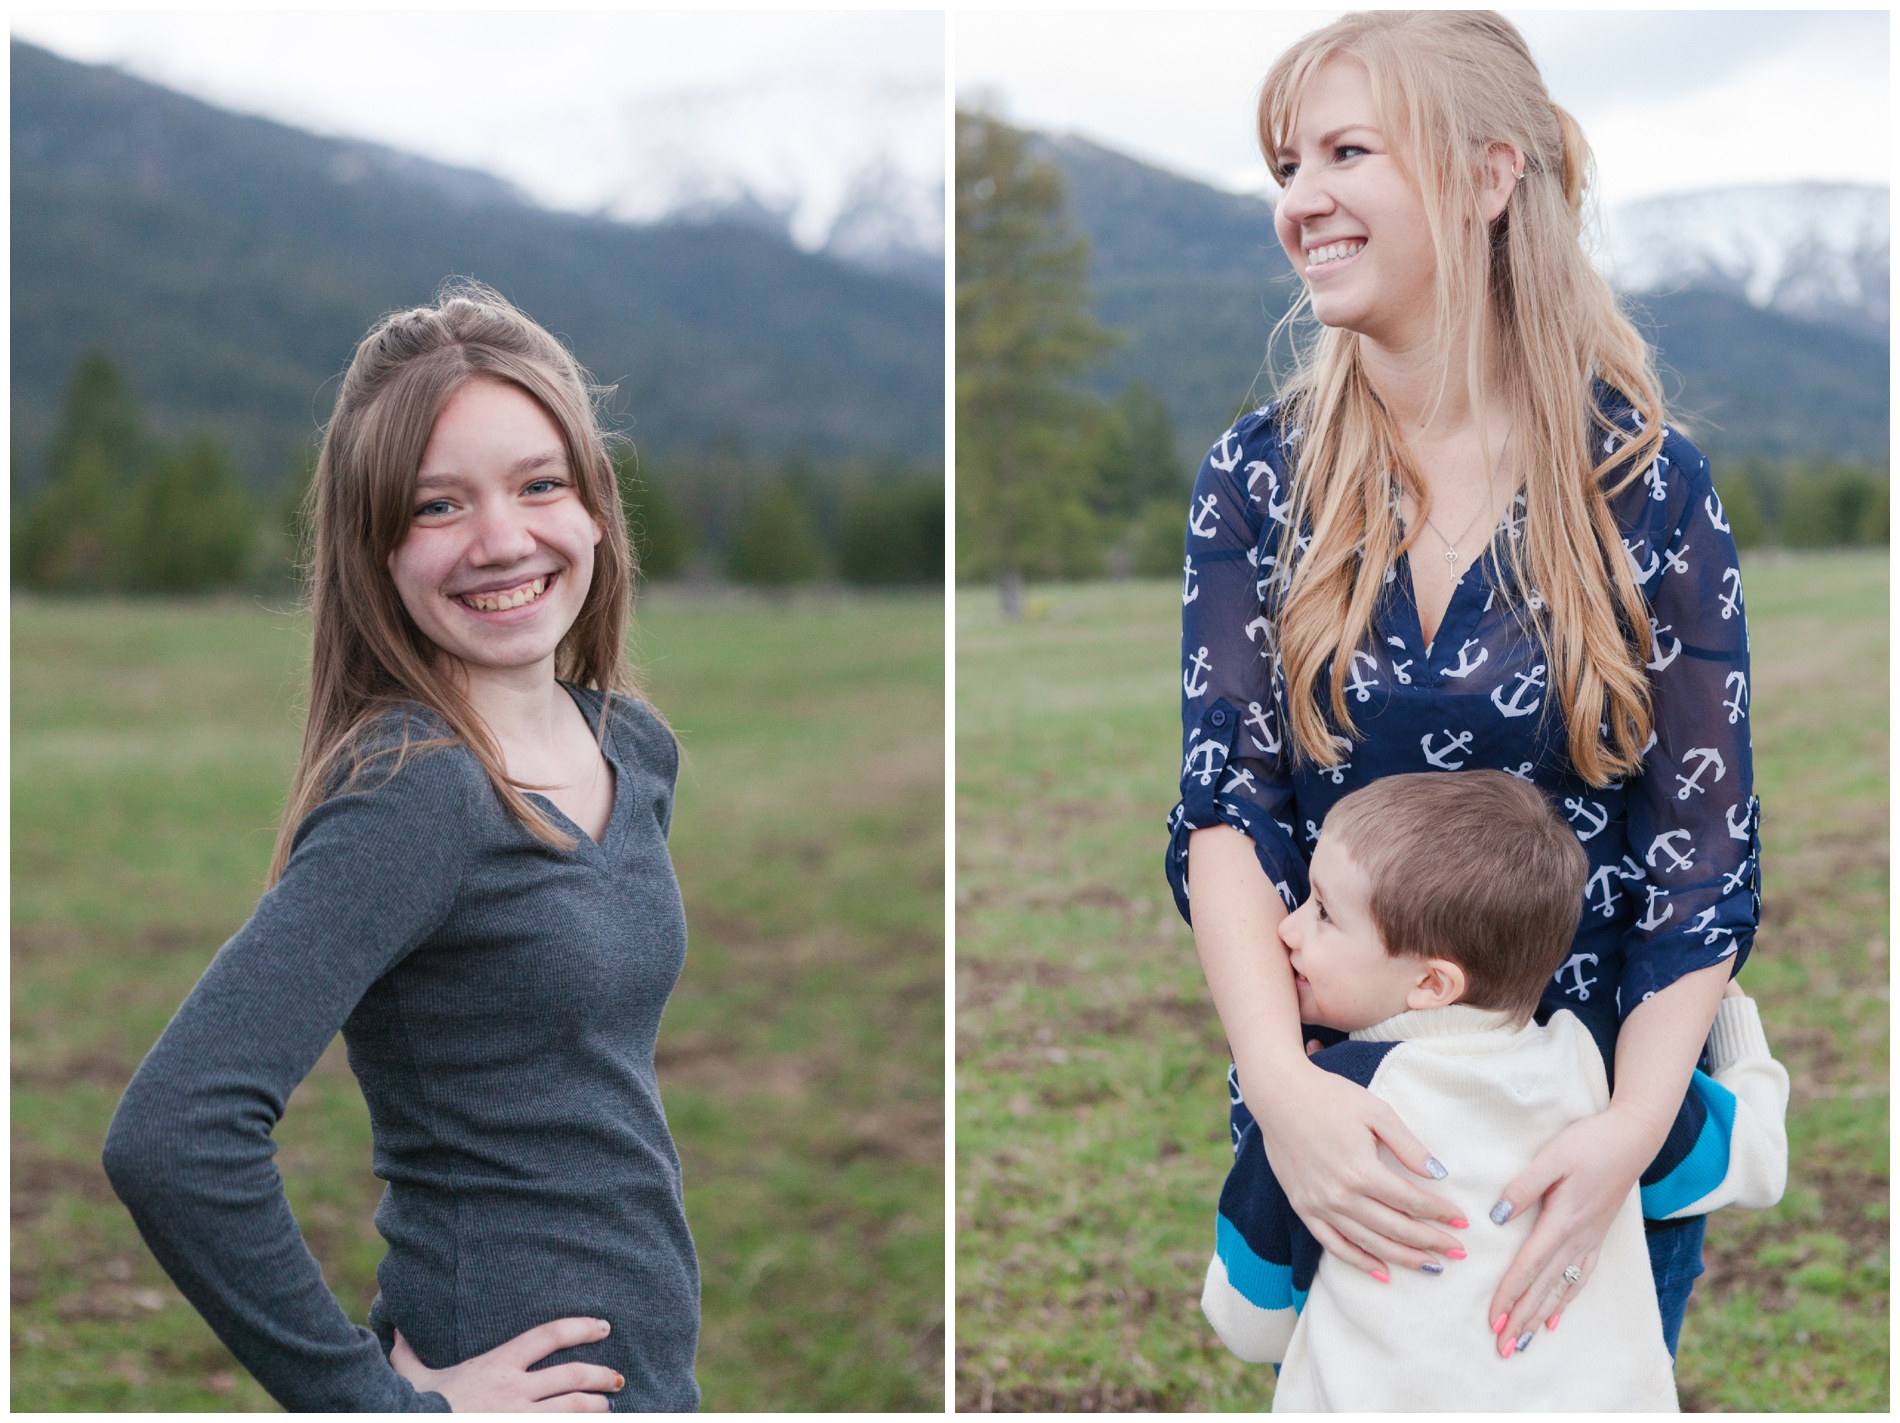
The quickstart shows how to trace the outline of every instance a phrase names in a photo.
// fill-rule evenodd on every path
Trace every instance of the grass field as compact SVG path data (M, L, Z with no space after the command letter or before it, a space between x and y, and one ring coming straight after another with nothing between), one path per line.
M659 1070L705 1280L699 1371L706 1409L940 1410L943 1397L942 600L930 597L693 600L661 592L641 602L637 650L652 696L680 733L686 753L671 841L691 928L687 966L660 1033ZM125 1082L209 958L256 902L296 746L307 624L249 604L15 602L13 609L12 1407L23 1410L256 1410L273 1406L158 1270L97 1165L105 1127ZM364 1317L382 1247L370 1221L382 1185L370 1175L368 1118L337 1043L297 1094L277 1135L289 1196L326 1277L354 1318Z
M1270 1403L1272 1374L1229 1357L1202 1320L1197 1303L1227 1151L1224 1040L1160 869L1165 816L1177 793L1179 599L1173 584L1123 583L1035 590L1020 624L1003 624L992 592L971 590L958 599L957 1404L964 1410L1245 1410ZM1753 728L1758 789L1764 804L1764 924L1742 981L1761 1002L1771 1044L1793 1075L1790 1190L1776 1210L1718 1212L1682 1338L1677 1380L1686 1410L1885 1410L1888 1406L1887 563L1880 554L1777 556L1745 564L1754 660Z

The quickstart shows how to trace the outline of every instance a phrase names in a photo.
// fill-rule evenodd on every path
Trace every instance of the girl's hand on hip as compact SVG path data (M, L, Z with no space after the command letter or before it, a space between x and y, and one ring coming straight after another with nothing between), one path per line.
M604 1339L611 1330L606 1321L581 1316L556 1320L531 1329L488 1352L441 1371L425 1367L398 1330L390 1360L394 1369L420 1391L441 1393L454 1412L610 1411L605 1395L624 1387L624 1380L612 1368L582 1363L571 1363L533 1372L530 1367L555 1351Z
M1378 1158L1381 1143L1420 1179L1441 1179L1445 1171L1388 1106L1356 1084L1318 1067L1287 1074L1292 1080L1275 1083L1276 1109L1270 1118L1255 1111L1267 1157L1291 1204L1329 1254L1379 1279L1392 1267L1414 1270L1439 1263L1440 1254L1459 1261L1465 1253L1458 1239L1428 1222L1465 1227L1458 1208L1414 1184Z
M1541 1214L1492 1298L1486 1321L1496 1336L1499 1353L1506 1357L1525 1345L1540 1324L1547 1325L1586 1284L1611 1225L1657 1148L1649 1133L1613 1108L1572 1123L1550 1140L1508 1186L1492 1217L1500 1224L1542 1200ZM1574 1265L1581 1278L1567 1281L1563 1272Z

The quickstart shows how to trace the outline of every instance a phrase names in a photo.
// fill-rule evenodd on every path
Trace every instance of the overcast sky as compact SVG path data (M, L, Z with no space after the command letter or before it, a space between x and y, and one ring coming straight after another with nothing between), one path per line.
M808 246L821 242L854 183L880 166L942 194L945 70L944 17L931 12L372 11L35 11L14 9L12 33L78 60L118 64L139 76L227 107L333 135L363 138L507 177L547 205L637 219L659 216L682 202L729 197L736 182L791 214L794 234ZM941 205L932 210L940 245Z
M1887 183L1889 144L1889 23L1886 11L1505 11L1528 39L1557 101L1577 116L1596 151L1602 202L1736 183L1811 178ZM1343 12L1254 10L1213 12L958 12L953 19L958 95L989 94L1004 114L1030 126L1074 132L1194 177L1239 191L1270 191L1253 139L1253 93L1275 55L1291 41Z

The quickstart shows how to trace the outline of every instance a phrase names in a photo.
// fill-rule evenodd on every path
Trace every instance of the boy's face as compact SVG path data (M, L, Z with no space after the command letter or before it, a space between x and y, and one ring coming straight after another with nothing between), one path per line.
M1279 932L1294 971L1302 1022L1347 1031L1367 1027L1409 1010L1408 996L1419 984L1425 960L1388 955L1369 911L1370 886L1365 874L1336 837L1322 836L1308 871L1311 891L1305 903L1281 921Z

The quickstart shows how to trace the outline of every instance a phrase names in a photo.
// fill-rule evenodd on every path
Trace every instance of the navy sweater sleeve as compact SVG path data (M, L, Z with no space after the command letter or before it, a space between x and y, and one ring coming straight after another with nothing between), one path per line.
M416 752L393 778L371 772L366 787L330 797L301 824L284 875L214 960L138 1070L113 1118L103 1157L108 1176L161 1265L235 1355L282 1406L295 1411L450 1411L439 1393L419 1393L390 1366L374 1333L348 1320L306 1247L283 1192L271 1134L290 1096L374 981L402 959L446 916L456 893L466 841L457 829L473 792L468 758Z

